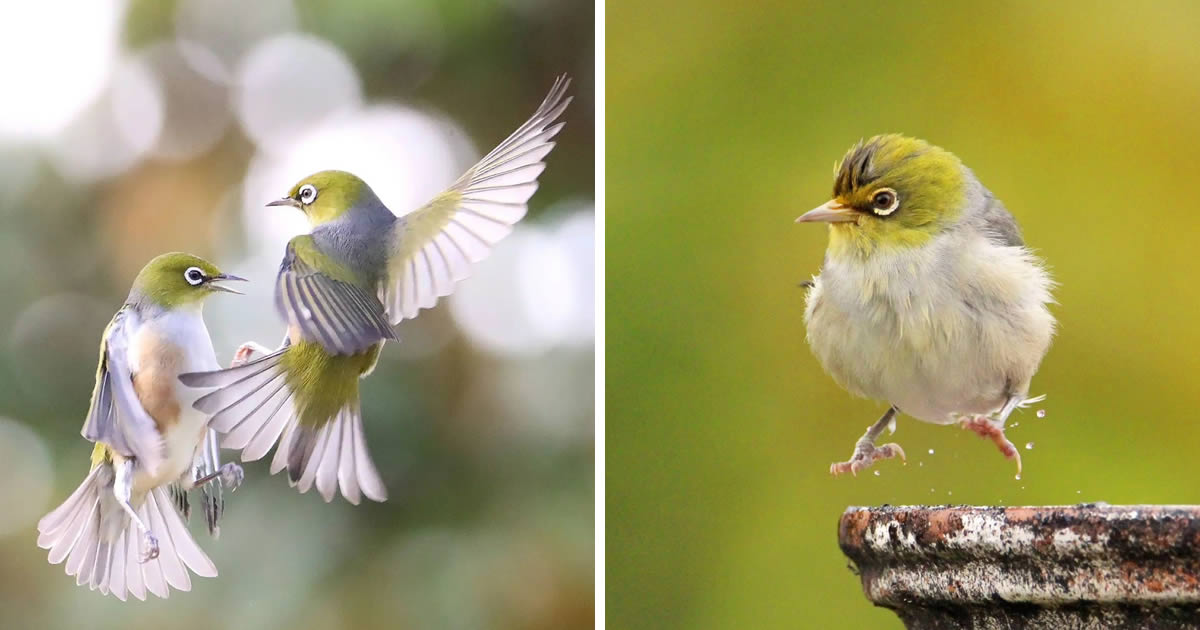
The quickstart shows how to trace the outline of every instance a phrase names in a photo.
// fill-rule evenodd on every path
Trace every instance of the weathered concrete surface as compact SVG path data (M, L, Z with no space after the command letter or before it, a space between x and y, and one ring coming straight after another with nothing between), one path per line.
M1116 506L1090 505L1053 507L1009 507L934 506L850 508L841 517L838 542L859 573L866 596L872 603L894 610L910 629L1008 628L1135 629L1200 628L1200 506Z

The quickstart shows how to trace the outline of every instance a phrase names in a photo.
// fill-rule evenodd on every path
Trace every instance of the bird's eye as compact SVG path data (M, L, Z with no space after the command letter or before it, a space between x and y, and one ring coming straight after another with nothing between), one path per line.
M205 279L205 275L203 271L196 267L189 267L184 274L185 279L189 285L196 286L202 284Z
M877 191L872 198L872 210L876 215L883 216L889 215L897 209L899 204L899 198L895 191L889 188L885 188Z
M306 184L299 189L298 196L299 201L305 204L310 204L317 198L317 190L312 184Z

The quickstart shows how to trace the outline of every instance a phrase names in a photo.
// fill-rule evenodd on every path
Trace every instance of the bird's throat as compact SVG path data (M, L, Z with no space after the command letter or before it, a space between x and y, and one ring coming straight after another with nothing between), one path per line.
M923 230L886 226L879 222L867 221L862 224L850 222L830 224L828 255L834 258L843 259L847 258L864 259L880 251L888 251L917 248L927 245L932 238L932 234Z

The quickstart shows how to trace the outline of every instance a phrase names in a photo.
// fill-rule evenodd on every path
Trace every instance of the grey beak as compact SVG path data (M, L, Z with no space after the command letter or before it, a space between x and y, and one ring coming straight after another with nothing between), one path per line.
M210 280L208 285L212 290L226 292L241 295L244 293L216 283L219 281L241 281L243 282L248 281L244 278L230 274L221 274L216 276L215 276Z
M268 203L266 205L267 207L280 206L289 206L297 208L300 208L300 203L296 200L289 197L285 197Z

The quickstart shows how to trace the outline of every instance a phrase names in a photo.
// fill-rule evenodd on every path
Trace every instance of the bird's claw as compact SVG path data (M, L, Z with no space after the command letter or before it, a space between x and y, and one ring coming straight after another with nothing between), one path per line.
M240 366L248 363L256 352L265 354L268 352L261 345L252 341L244 343L238 347L230 366L231 368Z
M145 563L158 557L159 555L159 544L157 539L150 531L144 532L140 562Z
M244 479L244 470L240 465L234 462L227 462L221 466L220 473L220 477L223 485L232 491L236 491L240 486Z
M1006 459L1015 459L1017 466L1017 474L1020 475L1022 471L1022 462L1020 452L1012 442L1005 435L1004 428L986 416L975 415L961 421L962 428L970 430L980 436L992 440Z
M881 446L877 446L869 442L860 441L856 445L854 452L850 460L831 464L830 469L830 474L837 476L850 472L854 477L860 471L869 467L877 461L897 457L905 461L906 456L902 448L897 443L889 443Z

